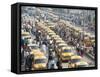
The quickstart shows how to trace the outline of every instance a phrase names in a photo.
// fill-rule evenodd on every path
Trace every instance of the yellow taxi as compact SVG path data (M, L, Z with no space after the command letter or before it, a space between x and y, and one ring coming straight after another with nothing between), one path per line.
M21 35L24 36L29 36L31 34L28 32L22 32Z
M69 68L74 68L83 67L87 67L88 65L88 63L82 60L82 57L77 55L73 55L71 58L71 59L68 65Z
M62 62L68 62L70 59L72 55L73 55L75 54L71 51L71 47L62 47L61 49L60 47L59 54L60 57Z
M55 26L54 25L50 25L49 28L54 29Z
M57 35L53 32L48 32L48 35L52 36L50 35Z
M65 47L69 46L65 43L62 43L58 44L58 47L60 47L67 46Z
M40 70L48 68L47 67L47 59L45 55L43 55L45 54L39 51L37 51L35 50L34 52L34 49L31 53L34 57L32 65L33 70Z
M26 35L28 36L23 36L24 38L31 39L31 35Z
M58 50L59 52L62 47L67 47L67 44L63 43L60 43L55 46L56 48L57 54L58 52Z
M75 31L79 32L83 30L82 29L78 27L75 27Z
M50 22L46 24L48 25L47 26L52 29L54 29L55 25L55 23Z
M54 34L50 36L54 39L55 38L60 38L60 36L56 34L54 35Z
M94 44L95 43L95 39L91 39L91 43Z
M55 40L62 40L62 38L59 38L58 36L53 39Z
M90 35L90 39L92 44L95 43L95 35Z
M58 50L59 49L63 47L67 47L69 46L65 43L61 43L57 44L57 46Z
M55 40L56 44L57 45L61 43L66 43L62 40Z
M85 36L84 39L84 43L86 47L90 47L92 44L92 42L93 44L95 40L90 38L91 37Z
M49 28L47 26L46 31L49 32L54 32Z
M55 40L58 39L62 39L60 36L56 34L54 38Z

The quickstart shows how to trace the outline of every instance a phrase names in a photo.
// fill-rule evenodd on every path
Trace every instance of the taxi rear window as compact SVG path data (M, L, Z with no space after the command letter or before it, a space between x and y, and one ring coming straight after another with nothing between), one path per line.
M71 50L64 49L64 52L71 52Z

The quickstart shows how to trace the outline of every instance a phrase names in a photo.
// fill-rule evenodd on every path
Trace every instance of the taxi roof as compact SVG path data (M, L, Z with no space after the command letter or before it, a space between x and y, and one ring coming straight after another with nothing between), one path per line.
M53 38L56 40L62 40L62 38L56 37Z
M33 58L36 59L48 59L44 56L46 55L37 55Z
M65 43L63 40L56 40L56 44L58 42Z
M59 45L59 46L63 45L67 46L67 44L65 43L61 43L57 45Z
M29 32L23 32L20 34L25 35L29 35Z
M52 34L56 35L54 32L49 32L47 33L52 35L54 35Z
M62 47L62 49L73 49L71 47L67 46L66 47Z
M50 36L56 38L61 38L56 34L54 34L52 35Z

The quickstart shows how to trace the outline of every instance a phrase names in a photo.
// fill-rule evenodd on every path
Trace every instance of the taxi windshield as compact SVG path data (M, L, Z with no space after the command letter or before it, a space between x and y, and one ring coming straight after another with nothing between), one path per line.
M72 59L71 62L72 63L80 62L82 60L78 59Z
M78 67L87 67L87 65L78 65Z
M46 60L44 59L36 59L35 62L35 64L42 63L46 63Z
M71 50L69 49L64 49L64 52L71 52Z
M31 49L38 49L40 47L36 46L31 46Z

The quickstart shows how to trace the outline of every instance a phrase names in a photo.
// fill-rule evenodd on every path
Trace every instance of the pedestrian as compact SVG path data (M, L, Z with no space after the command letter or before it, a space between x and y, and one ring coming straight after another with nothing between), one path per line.
M34 26L33 25L31 31L34 36L36 36L36 27Z
M29 43L28 38L25 38L24 41L26 47Z
M48 58L48 49L44 41L41 46L41 48L46 57Z
M32 70L32 66L34 58L35 57L31 54L27 56L26 62L27 70L31 71Z
M83 57L84 53L84 49L85 48L81 47L80 52L81 57Z
M58 69L62 69L62 67L60 61L58 60L56 64L58 68Z
M21 48L21 64L24 65L24 50L25 49Z
M24 48L24 38L22 36L21 41L21 48Z
M29 52L28 51L24 51L24 62L25 70L29 69L27 67L27 57L29 54Z
M49 59L48 65L48 69L57 69L56 63L54 59L50 60Z
M57 65L55 64L57 64L57 60L56 56L54 52L50 52L49 55L48 65L48 69L57 69Z
M76 48L77 54L80 55L80 48L78 43L77 42Z

